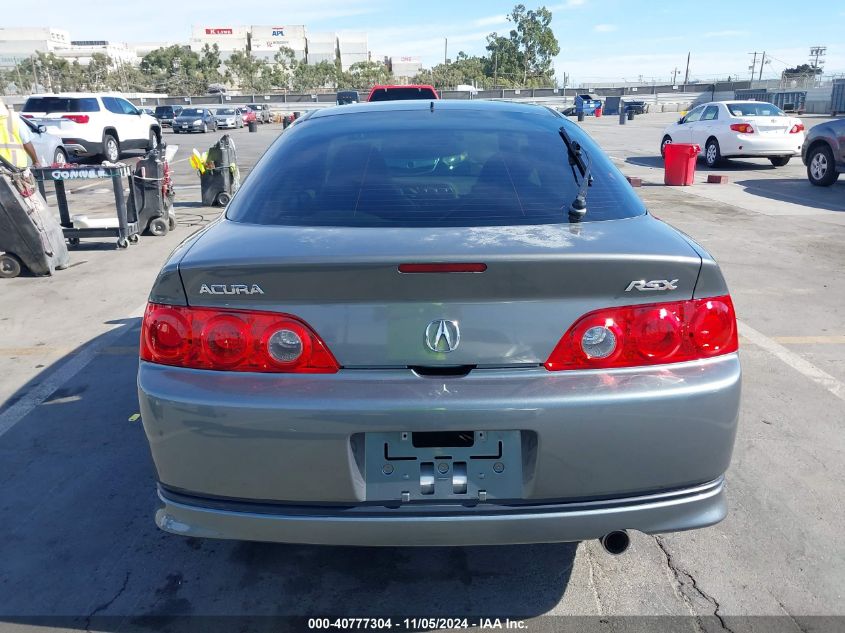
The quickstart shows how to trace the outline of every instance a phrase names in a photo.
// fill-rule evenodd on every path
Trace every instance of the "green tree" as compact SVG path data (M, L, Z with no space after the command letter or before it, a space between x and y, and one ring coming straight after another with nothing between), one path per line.
M255 58L247 51L234 51L225 63L234 80L242 91L254 93L268 91L272 84L272 70L264 60Z
M487 48L489 55L486 71L487 75L492 75L504 85L535 86L553 84L554 71L551 60L560 52L559 44L551 28L552 13L545 6L529 11L523 4L517 4L507 18L514 26L506 37L494 32L487 37Z
M783 72L784 75L789 76L811 76L823 74L823 69L805 63L791 68L786 68Z
M318 88L336 88L338 83L338 74L336 65L328 61L322 61L317 64L298 64L295 70L292 80L292 86L294 90L301 91L306 91Z
M340 73L338 83L340 88L368 88L378 84L387 84L393 82L393 75L384 63L371 61L353 63L345 73Z
M147 54L140 63L140 69L148 78L155 90L177 95L203 94L207 90L208 82L201 66L201 57L187 46L174 45L154 50Z
M280 47L280 49L275 53L272 64L269 64L270 71L270 80L273 87L286 90L291 88L294 75L300 62L296 59L294 51L287 47Z

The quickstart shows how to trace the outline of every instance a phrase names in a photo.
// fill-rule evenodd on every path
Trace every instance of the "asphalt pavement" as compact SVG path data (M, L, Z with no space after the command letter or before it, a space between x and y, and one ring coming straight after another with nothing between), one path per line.
M845 274L845 181L826 190L810 187L799 159L777 170L763 160L737 160L714 172L729 175L729 185L707 185L703 164L693 187L664 187L658 149L662 130L676 115L652 114L620 126L615 116L583 122L624 173L645 180L638 192L654 214L692 236L715 255L726 275L740 320L744 389L741 422L727 488L730 510L727 520L709 529L654 537L635 533L629 552L612 558L595 542L530 546L419 549L317 547L187 539L162 533L154 526L155 476L137 410L135 383L139 321L149 289L162 262L179 241L218 216L221 210L200 206L198 178L185 161L191 148L206 149L219 134L165 137L181 146L174 163L178 230L165 237L142 237L140 244L118 252L112 240L84 243L72 251L72 267L49 278L20 277L0 284L0 630L178 630L193 622L201 630L233 630L305 628L307 621L227 619L223 616L282 616L505 617L528 619L529 630L568 630L808 631L845 629L845 546L838 533L845 522ZM232 131L244 175L282 129L268 124L255 133ZM95 215L109 212L110 192L96 185L71 193L69 202ZM573 621L554 616L593 616Z

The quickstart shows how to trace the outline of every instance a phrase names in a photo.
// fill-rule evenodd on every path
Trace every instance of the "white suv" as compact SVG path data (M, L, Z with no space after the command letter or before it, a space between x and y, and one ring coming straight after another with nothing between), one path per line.
M63 93L57 94L34 95L28 98L20 115L47 126L50 132L62 138L62 143L69 153L77 157L100 156L112 162L119 160L121 151L131 149L154 149L161 141L161 124L153 117L141 111L119 94L80 93Z

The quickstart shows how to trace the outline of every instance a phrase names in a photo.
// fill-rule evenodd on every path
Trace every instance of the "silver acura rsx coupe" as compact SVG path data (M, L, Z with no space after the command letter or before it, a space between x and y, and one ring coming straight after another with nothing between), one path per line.
M187 536L318 544L375 545L457 545L556 542L601 538L609 552L627 548L629 530L656 533L707 527L725 518L724 474L730 463L738 416L741 376L735 313L723 276L711 256L691 239L649 214L621 174L580 127L545 107L481 101L453 102L440 100L351 105L318 111L289 129L268 149L222 217L178 246L156 279L143 320L138 381L141 412L159 480L157 524L166 531Z

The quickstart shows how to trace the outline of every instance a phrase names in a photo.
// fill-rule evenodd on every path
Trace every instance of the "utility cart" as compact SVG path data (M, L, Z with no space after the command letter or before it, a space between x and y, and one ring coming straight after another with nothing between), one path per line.
M40 167L31 169L42 195L46 197L44 183L50 181L54 183L57 204L60 216L60 222L64 236L71 245L78 245L81 239L117 237L117 248L126 248L128 244L137 242L139 232L137 214L128 212L124 188L123 179L130 175L130 168L123 163L109 165L67 165L56 167ZM110 179L114 190L116 213L116 226L112 220L89 220L84 216L70 216L65 183L69 181L88 181L97 179Z

